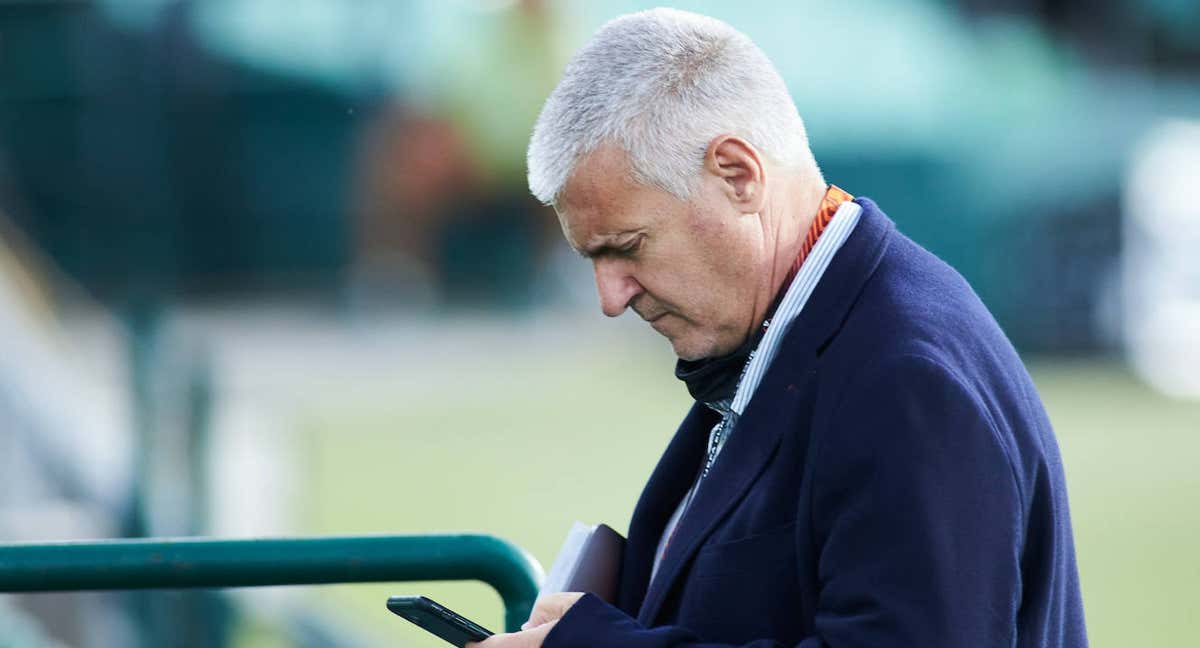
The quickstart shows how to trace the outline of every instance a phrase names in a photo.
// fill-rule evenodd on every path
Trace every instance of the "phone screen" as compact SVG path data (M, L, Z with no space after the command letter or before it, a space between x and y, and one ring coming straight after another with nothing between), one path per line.
M467 642L477 642L492 636L492 632L432 600L422 596L393 596L388 599L387 606L389 610L455 646L463 648Z

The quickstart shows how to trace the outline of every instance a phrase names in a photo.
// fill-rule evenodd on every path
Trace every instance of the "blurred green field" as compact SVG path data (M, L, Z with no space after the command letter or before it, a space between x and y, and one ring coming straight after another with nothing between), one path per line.
M669 350L583 348L575 352L532 357L518 363L478 358L460 371L440 371L421 383L398 385L389 397L345 395L314 405L303 414L306 466L302 466L305 533L388 533L476 531L498 534L528 549L548 568L571 521L605 521L623 533L641 487L689 403L685 389L672 377ZM1037 360L1030 364L1057 431L1065 457L1088 624L1093 646L1186 646L1200 636L1200 596L1194 590L1200 575L1200 470L1200 403L1172 400L1148 390L1117 363ZM501 627L501 603L491 590L478 583L341 586L310 590L326 607L335 606L349 622L397 645L439 647L440 642L388 613L382 604L390 593L421 593L432 597L496 630Z

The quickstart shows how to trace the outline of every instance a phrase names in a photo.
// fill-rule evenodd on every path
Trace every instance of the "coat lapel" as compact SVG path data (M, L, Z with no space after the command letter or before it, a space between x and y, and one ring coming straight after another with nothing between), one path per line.
M707 442L708 432L717 420L716 413L698 402L692 408L676 432L652 474L636 506L630 525L621 571L617 606L632 616L636 614L646 593L655 551L665 525L697 474Z
M869 199L857 199L864 211L858 225L826 270L814 292L781 343L780 349L721 453L676 530L657 575L646 591L653 554L664 525L698 472L708 432L716 421L715 414L699 420L696 408L708 412L701 404L694 407L656 470L635 511L622 578L623 610L639 609L638 622L652 627L666 598L694 554L724 518L747 493L777 450L784 430L801 427L789 419L797 412L796 401L826 343L836 334L857 297L882 258L892 224ZM686 429L688 435L686 452L680 439ZM635 531L645 535L635 544ZM639 607L639 592L647 592Z
M793 373L774 366L760 385L709 474L702 483L689 510L680 521L655 579L651 584L637 619L649 627L657 615L665 597L681 574L682 568L723 518L744 496L773 455L779 443L784 425L773 414L793 411L789 403L781 402L778 398L793 399L797 392L786 390L787 378ZM697 469L703 457L697 457Z

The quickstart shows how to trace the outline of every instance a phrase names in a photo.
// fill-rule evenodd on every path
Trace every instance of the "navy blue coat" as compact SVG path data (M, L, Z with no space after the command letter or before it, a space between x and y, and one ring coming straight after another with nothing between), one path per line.
M960 274L901 234L870 199L858 199L864 214L783 341L778 354L676 532L653 585L649 584L652 556L665 524L696 475L715 415L702 405L693 407L671 441L640 498L631 521L616 607L586 594L547 635L546 648L707 646L894 647L1081 647L1087 644L1063 471L1055 438L1028 372L995 321Z

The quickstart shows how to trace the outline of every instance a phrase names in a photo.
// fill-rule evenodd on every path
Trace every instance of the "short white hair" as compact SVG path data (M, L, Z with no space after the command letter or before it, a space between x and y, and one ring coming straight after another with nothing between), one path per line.
M820 175L810 151L804 125L781 77L767 57L749 38L718 19L673 9L660 8L621 16L605 24L569 62L562 79L546 101L534 128L527 156L530 191L542 202L554 205L580 158L603 144L614 143L629 154L634 180L659 187L686 201L697 185L708 143L722 133L743 138L774 163L798 169L810 168Z

